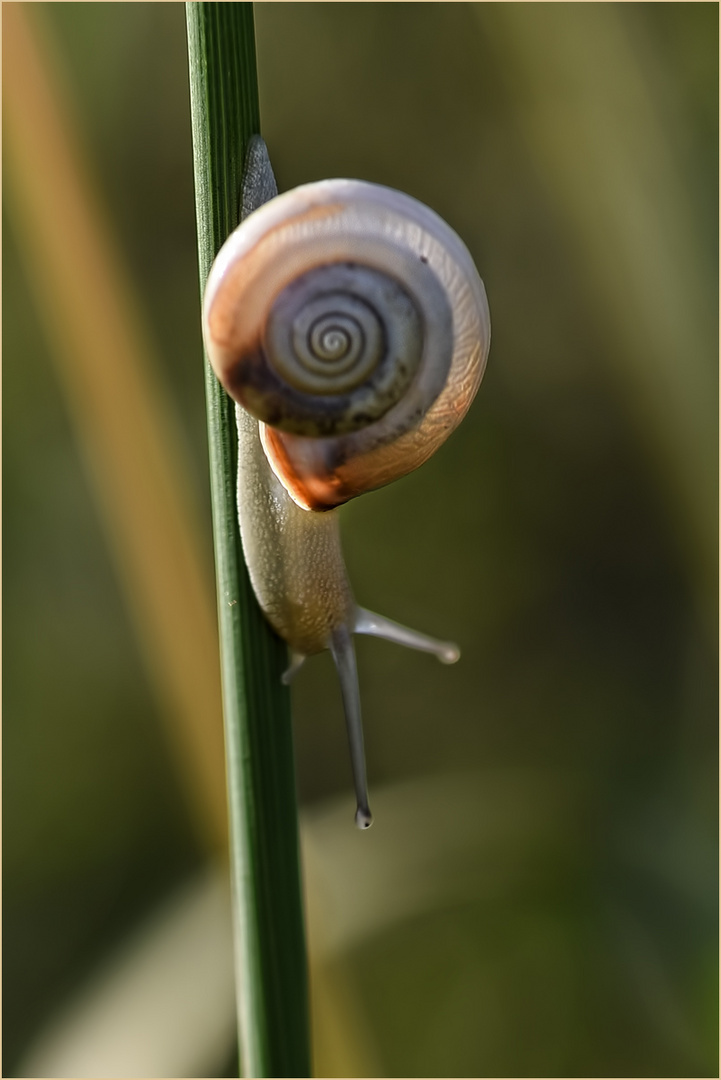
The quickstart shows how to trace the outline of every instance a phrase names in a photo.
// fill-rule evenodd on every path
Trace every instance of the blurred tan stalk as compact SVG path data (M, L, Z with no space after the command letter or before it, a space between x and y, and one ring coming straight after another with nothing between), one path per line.
M217 634L211 573L202 556L198 525L187 502L183 449L168 396L156 380L153 354L128 281L84 163L71 117L26 5L13 3L3 9L3 69L8 207L28 279L47 338L135 628L142 643L149 676L161 705L201 837L211 850L225 849L227 828L224 757Z
M184 453L169 400L155 376L156 364L134 298L80 151L71 119L25 4L12 4L3 8L3 63L8 205L25 268L88 471L92 488L164 717L202 840L211 851L224 854L227 841L226 793L217 632L211 575L202 558L198 529L184 492ZM362 1007L341 965L311 956L315 1039L318 1064L329 1075L374 1075L368 1034L362 1030ZM101 1039L102 1031L82 1020L80 1053L90 1053L84 1041ZM315 906L318 882L307 882L309 905ZM59 1038L70 1038L61 1021Z

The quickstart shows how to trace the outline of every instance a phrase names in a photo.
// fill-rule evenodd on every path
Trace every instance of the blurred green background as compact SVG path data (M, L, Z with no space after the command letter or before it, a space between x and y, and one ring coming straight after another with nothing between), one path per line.
M344 543L357 598L367 607L462 645L462 661L451 669L385 643L360 639L359 661L375 827L357 846L339 689L326 655L304 668L293 689L299 787L314 842L339 853L327 873L347 881L369 868L375 923L358 916L334 953L380 1076L717 1076L717 711L718 7L714 4L263 4L255 6L262 122L280 190L325 176L353 176L403 189L436 209L466 240L486 284L494 333L488 370L468 419L436 457L414 475L345 508ZM11 212L4 242L4 1070L13 1077L45 1024L147 912L200 870L205 858L167 742L19 256ZM184 480L202 525L210 578L211 548L184 15L182 4L28 4L54 50L114 230L157 347L166 394L181 419L192 465ZM232 1067L233 1047L219 1047L215 1076Z

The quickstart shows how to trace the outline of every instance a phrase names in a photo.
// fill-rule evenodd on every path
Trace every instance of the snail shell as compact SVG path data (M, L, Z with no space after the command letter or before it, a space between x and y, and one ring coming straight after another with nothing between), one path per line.
M260 438L272 469L294 501L303 509L326 510L408 473L428 459L464 417L481 382L490 344L490 323L485 290L468 251L454 231L433 211L406 194L375 184L339 178L305 185L274 198L254 212L229 238L216 259L207 284L204 307L206 345L215 372L229 394L260 422Z

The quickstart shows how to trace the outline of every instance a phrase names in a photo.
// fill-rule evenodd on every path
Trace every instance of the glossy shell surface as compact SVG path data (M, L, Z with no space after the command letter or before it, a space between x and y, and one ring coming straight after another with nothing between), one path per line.
M437 214L411 197L385 187L354 180L330 180L306 185L274 198L250 215L223 246L210 272L204 300L204 338L213 369L230 395L260 421L260 438L274 472L296 503L306 509L326 510L412 471L430 457L463 418L481 382L490 343L490 323L484 287L464 243Z

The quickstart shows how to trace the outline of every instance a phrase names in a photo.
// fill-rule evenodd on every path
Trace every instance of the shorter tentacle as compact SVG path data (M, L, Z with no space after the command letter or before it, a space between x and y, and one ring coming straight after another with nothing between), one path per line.
M297 673L304 664L307 658L305 654L291 650L291 663L281 677L281 682L285 685L289 685Z
M352 632L383 638L413 649L433 654L444 664L454 664L460 657L460 649L456 644L439 640L406 627L382 616L362 608L357 608Z
M357 802L355 821L359 829L367 829L372 823L372 815L369 808L368 801L363 732L355 650L351 633L346 626L342 626L333 631L329 645L340 680L350 748L352 770Z

